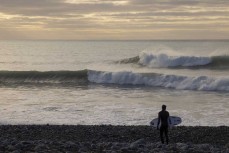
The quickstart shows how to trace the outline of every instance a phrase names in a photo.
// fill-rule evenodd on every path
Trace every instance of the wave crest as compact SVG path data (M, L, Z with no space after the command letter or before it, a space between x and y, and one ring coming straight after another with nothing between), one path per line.
M147 86L157 87L170 88L184 90L192 90L215 91L229 91L229 78L216 78L205 76L193 77L174 75L168 75L156 73L136 73L128 71L115 72L111 72L88 70L83 70L79 71L49 71L45 72L33 71L0 71L0 85L20 85L33 84L33 85L46 83L44 85L51 84L76 85L83 83L82 85L87 85L89 82L103 84L131 85L136 86L134 85Z
M194 77L182 76L173 75L155 74L156 73L148 74L139 74L131 72L123 71L125 72L107 72L93 71L89 71L88 74L88 78L90 82L99 83L103 83L126 85L141 85L157 87L171 88L183 90L193 90L214 91L229 91L229 79L227 78L212 78L205 76Z
M229 68L229 56L225 55L226 56L215 56L211 57L212 61L208 66L215 68L218 68L216 67L221 68L225 68L225 69Z
M142 53L141 55L140 53L140 58L139 63L145 66L152 67L177 67L179 66L184 67L188 67L199 66L206 65L210 63L211 63L211 58L207 57L203 57L187 56L169 56L165 54L161 54L155 55L154 54Z
M124 59L123 59L117 62L123 64L134 63L138 63L140 59L140 57L138 56L133 57Z
M0 71L0 83L3 84L10 84L15 83L15 84L34 83L70 83L74 82L75 83L85 81L87 81L87 70L81 70L79 71L48 71L44 72L36 71Z
M171 68L202 68L225 69L229 69L229 56L217 56L207 57L187 56L170 56L166 54L158 54L146 53L142 53L138 56L124 59L119 61L119 63L123 64L127 64L131 63L136 64L140 64L140 65L152 68L156 67Z

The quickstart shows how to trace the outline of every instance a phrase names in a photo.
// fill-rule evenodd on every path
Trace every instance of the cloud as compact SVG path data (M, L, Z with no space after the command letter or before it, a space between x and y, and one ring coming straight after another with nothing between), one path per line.
M52 39L62 35L65 33L67 38L69 35L69 39L80 39L85 32L88 39L95 38L105 38L116 39L120 34L120 38L133 38L132 34L136 34L149 38L154 39L153 33L157 39L156 34L160 32L164 33L161 37L170 37L179 34L186 39L185 33L190 34L190 38L199 38L199 31L215 33L218 36L224 32L222 38L229 37L229 32L227 27L229 26L229 1L225 0L142 0L39 0L35 1L27 0L0 0L0 34L3 34L8 37L14 37L14 33L12 32L7 36L7 31L16 31L15 34L15 38L17 38L21 35L25 35L28 31L38 35L41 39L44 37ZM49 35L44 34L49 30ZM209 38L207 34L205 38ZM27 34L25 38L29 38Z

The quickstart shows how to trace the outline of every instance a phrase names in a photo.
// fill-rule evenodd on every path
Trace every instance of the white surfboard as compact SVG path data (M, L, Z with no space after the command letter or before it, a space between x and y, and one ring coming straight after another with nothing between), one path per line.
M171 124L168 125L170 126L174 126L179 124L183 121L182 120L180 117L174 116L170 116ZM156 127L157 127L158 119L159 118L154 118L156 119L153 119L150 123L151 126ZM160 123L159 126L160 128Z

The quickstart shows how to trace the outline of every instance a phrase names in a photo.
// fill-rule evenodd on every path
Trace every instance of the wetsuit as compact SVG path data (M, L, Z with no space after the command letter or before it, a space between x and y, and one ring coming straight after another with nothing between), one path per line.
M160 135L161 141L164 145L164 142L163 133L165 133L166 141L167 145L168 143L168 126L169 126L168 122L169 116L169 112L165 110L163 110L159 112L158 115L158 125L159 125L161 121L160 131ZM169 121L171 122L170 119Z

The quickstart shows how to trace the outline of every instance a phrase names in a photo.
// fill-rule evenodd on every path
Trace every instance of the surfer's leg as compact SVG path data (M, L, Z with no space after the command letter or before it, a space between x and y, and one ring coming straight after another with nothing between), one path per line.
M168 127L165 127L165 132L166 142L168 145L169 140L168 135Z
M160 133L161 143L164 144L164 138L163 137L164 129L161 125L160 129Z

